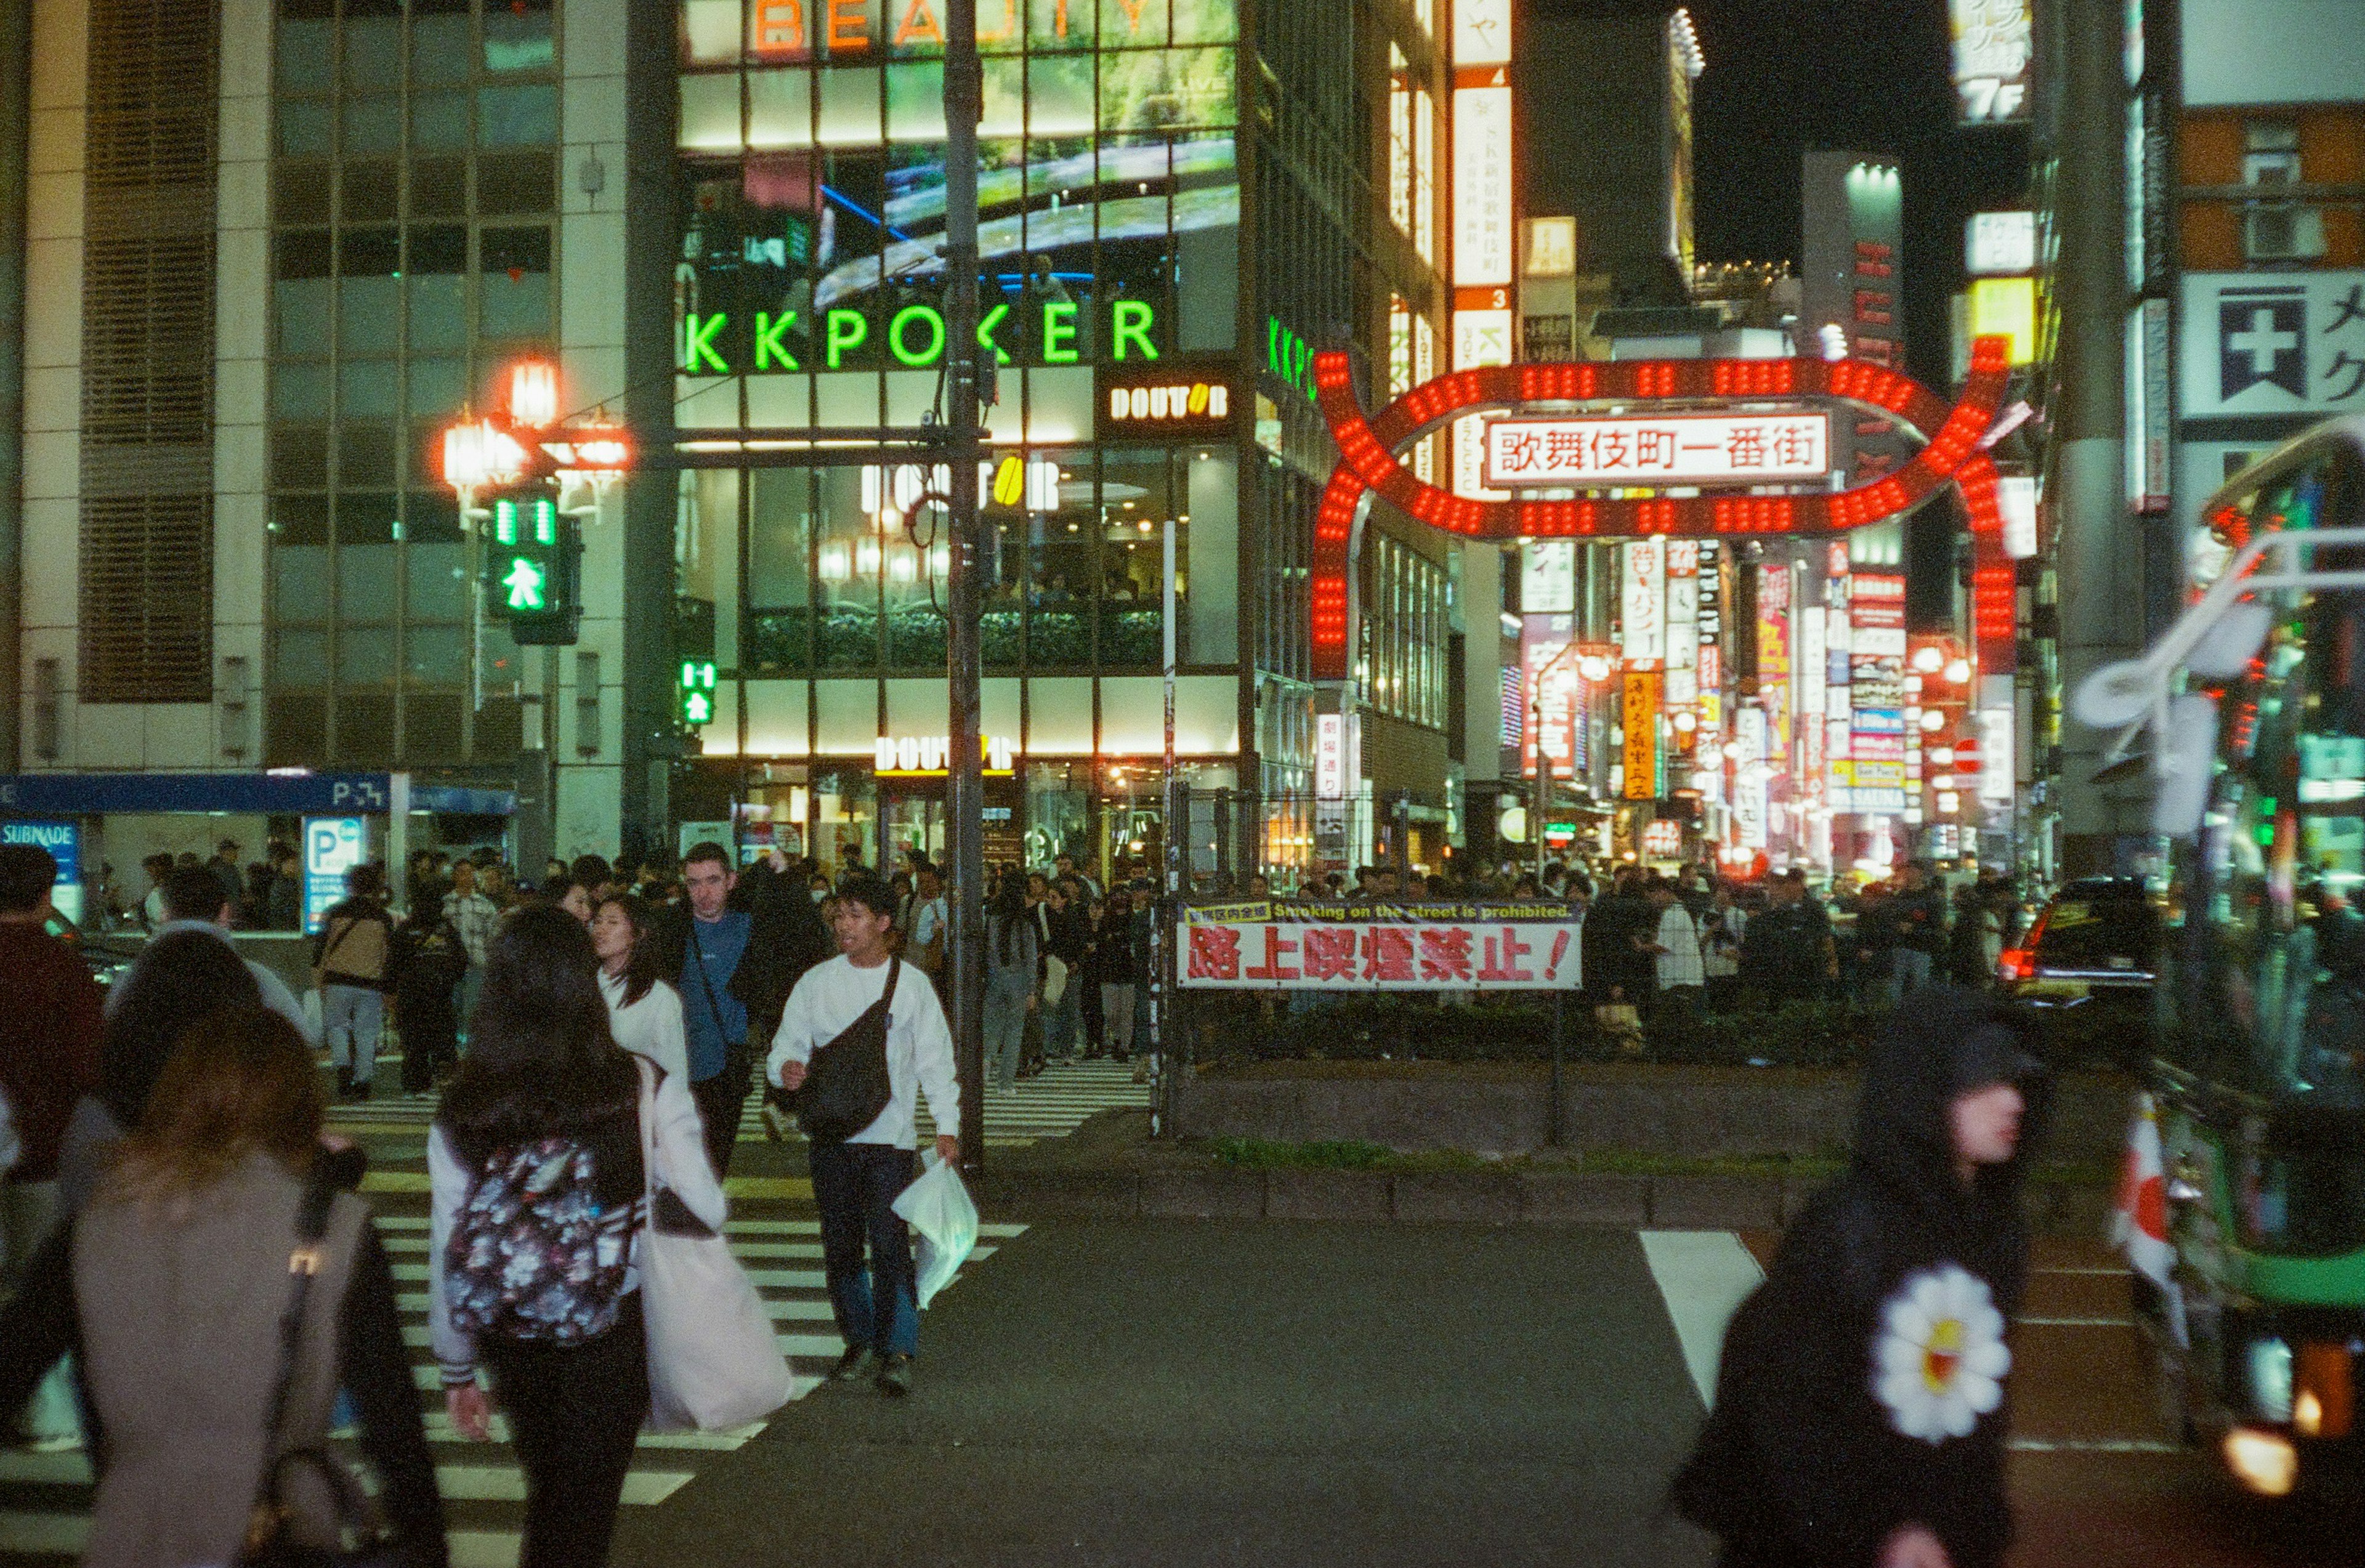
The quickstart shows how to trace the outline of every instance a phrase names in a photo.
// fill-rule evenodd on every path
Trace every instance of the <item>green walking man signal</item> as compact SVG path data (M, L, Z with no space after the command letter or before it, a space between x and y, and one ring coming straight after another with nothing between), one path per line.
M521 645L571 645L577 641L580 614L580 535L575 520L558 513L554 495L529 489L493 499L484 564L487 606L493 614L508 621L513 640Z
M701 728L713 721L718 666L712 661L685 660L680 664L678 689L681 722L685 728Z

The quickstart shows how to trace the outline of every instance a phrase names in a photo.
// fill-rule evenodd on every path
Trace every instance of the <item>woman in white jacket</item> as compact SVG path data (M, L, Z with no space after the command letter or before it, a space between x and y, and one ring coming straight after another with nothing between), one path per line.
M543 906L518 911L493 938L468 1055L430 1132L427 1155L432 1190L430 1321L454 1427L472 1439L487 1439L495 1398L505 1411L528 1493L520 1568L589 1568L606 1562L625 1475L651 1400L637 1268L644 1187L667 1188L702 1222L720 1231L727 1204L704 1153L699 1116L682 1076L644 1067L614 1039L589 934L566 911ZM655 1154L655 1171L644 1170L644 1127ZM492 1372L491 1394L478 1381L479 1363Z
M680 994L665 976L649 905L634 894L613 893L600 900L589 927L600 965L600 984L610 1011L613 1038L626 1050L647 1058L671 1077L688 1081L687 1043Z

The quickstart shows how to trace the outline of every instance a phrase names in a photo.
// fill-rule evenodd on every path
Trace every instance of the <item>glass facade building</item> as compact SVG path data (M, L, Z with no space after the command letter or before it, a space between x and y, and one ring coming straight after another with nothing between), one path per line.
M518 748L517 652L498 620L472 630L468 555L453 497L430 464L439 430L472 400L481 406L502 365L522 354L550 355L555 343L558 109L557 15L548 0L278 0L272 72L267 610L264 757L275 766L428 767L506 763Z
M1197 866L1286 869L1305 860L1313 710L1305 661L1305 564L1312 511L1334 455L1310 405L1305 344L1352 322L1377 343L1396 290L1373 282L1370 230L1392 213L1370 175L1386 165L1384 95L1356 92L1357 29L1324 7L1205 0L981 0L980 244L986 274L980 336L996 366L988 441L1025 466L1023 491L988 508L985 729L1009 754L989 786L989 855L1037 864L1063 850L1098 867L1158 846L1162 743L1163 548L1171 526L1177 608L1177 746L1196 800L1189 841ZM779 841L824 860L943 847L942 769L916 770L898 745L943 734L946 550L925 469L839 451L830 464L800 461L795 445L938 418L943 407L945 159L941 17L933 0L681 0L679 39L676 416L684 443L749 451L750 465L681 475L678 552L689 626L711 625L723 684L687 817L747 812ZM1375 569L1373 676L1389 713L1442 729L1444 569L1410 550L1389 550ZM1409 159L1395 215L1408 244L1416 223Z

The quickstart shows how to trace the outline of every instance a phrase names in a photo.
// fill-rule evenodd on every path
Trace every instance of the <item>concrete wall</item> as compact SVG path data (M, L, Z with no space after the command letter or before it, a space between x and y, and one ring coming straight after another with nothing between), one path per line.
M1363 1141L1407 1151L1449 1148L1508 1155L1546 1148L1550 1121L1547 1080L1541 1071L1528 1079L1493 1080L1445 1077L1362 1079L1318 1077L1192 1078L1177 1087L1174 1118L1176 1135L1187 1138L1245 1137L1283 1142ZM1860 1083L1855 1072L1800 1070L1590 1067L1569 1070L1563 1084L1562 1148L1613 1149L1689 1158L1831 1155L1845 1148L1851 1137ZM2109 1160L2124 1145L2128 1084L2116 1078L2077 1074L2061 1082L2045 1159Z

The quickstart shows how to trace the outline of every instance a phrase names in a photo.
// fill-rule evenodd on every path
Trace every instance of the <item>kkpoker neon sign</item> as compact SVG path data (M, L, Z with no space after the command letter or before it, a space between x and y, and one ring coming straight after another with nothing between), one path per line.
M802 312L757 310L745 330L745 357L734 364L741 345L729 335L735 317L729 311L686 312L679 331L678 369L690 376L865 368L881 348L901 367L934 368L943 358L949 332L942 311L928 304L912 303L888 313L839 307L822 311L818 348L791 339L811 330ZM1015 363L1003 336L1026 324L1037 327L1033 346L1042 365L1081 364L1085 352L1082 304L1049 300L1039 306L1039 321L1014 319L1017 307L1003 300L982 310L976 331L978 342L1003 366ZM1107 305L1105 342L1114 363L1149 363L1161 358L1153 335L1157 329L1156 308L1148 300L1120 297ZM799 346L819 357L811 367L800 357Z

